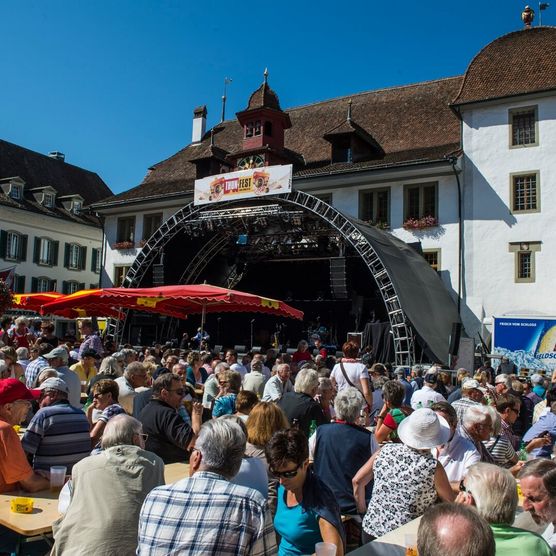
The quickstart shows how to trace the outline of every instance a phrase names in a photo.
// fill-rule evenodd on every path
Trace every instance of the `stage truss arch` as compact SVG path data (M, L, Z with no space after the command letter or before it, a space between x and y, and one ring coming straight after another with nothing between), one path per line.
M291 205L311 212L337 231L346 243L350 245L366 265L374 279L386 308L393 337L396 365L412 365L415 359L414 331L402 308L399 297L388 270L369 241L351 220L326 202L310 194L298 190L286 194L269 197L265 199L282 205ZM197 206L191 202L176 212L161 225L148 240L136 257L123 282L122 287L139 287L146 272L162 254L164 246L186 227L187 223L198 218L204 214L245 203L245 199ZM183 272L180 283L185 284L195 283L202 271L220 251L228 238L228 234L222 232L204 245ZM110 320L107 333L118 339L127 321L127 317L120 321Z

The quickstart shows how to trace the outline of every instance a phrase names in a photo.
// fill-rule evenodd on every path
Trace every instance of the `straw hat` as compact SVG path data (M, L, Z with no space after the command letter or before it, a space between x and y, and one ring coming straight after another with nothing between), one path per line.
M447 421L432 410L428 408L422 408L416 410L402 421L398 426L397 433L402 442L408 446L415 449L430 449L446 443L449 439L451 435L451 430Z

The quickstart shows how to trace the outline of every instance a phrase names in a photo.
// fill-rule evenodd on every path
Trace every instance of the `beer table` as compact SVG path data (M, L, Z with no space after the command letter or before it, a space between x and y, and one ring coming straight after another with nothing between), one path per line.
M17 545L16 554L20 554L21 544L40 536L47 544L52 545L52 540L46 536L52 534L52 525L60 516L58 509L58 500L59 492L50 492L50 490L46 490L30 493L20 490L8 492L0 495L0 524L18 534L19 538ZM33 512L29 514L25 514L15 513L11 511L10 506L11 500L15 497L23 497L34 499Z
M352 556L403 556L406 554L405 543L405 535L412 535L416 538L421 516L402 526L349 553Z
M189 478L189 463L183 463L179 462L179 463L166 464L164 470L165 480L166 484L174 483L184 478Z

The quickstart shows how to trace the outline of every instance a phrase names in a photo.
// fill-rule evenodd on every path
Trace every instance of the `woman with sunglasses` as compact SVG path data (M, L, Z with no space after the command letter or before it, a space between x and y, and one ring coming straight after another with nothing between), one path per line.
M233 415L236 411L236 398L241 388L242 378L240 372L229 370L227 370L220 373L217 378L219 387L220 388L219 393L215 399L212 413L213 419L225 415Z
M334 496L328 487L318 478L309 462L308 443L305 434L297 428L275 432L265 451L270 470L279 481L277 509L274 521L275 530L281 537L279 548L279 556L295 556L314 553L316 543L325 541L337 546L337 556L343 556L345 548L344 530L341 521L339 507Z
M91 429L90 435L93 447L96 447L102 436L107 423L115 416L121 414L125 414L125 410L118 402L119 388L117 383L113 380L101 380L94 385L92 390L93 400L87 411L87 415ZM93 409L101 413L97 421L93 424Z

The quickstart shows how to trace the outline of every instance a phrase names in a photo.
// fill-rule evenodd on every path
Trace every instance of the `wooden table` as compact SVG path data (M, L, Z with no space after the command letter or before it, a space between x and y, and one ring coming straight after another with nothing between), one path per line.
M189 477L189 463L174 463L170 464L166 464L164 472L166 484L174 483L181 479Z
M417 533L421 517L419 517L411 521L400 527L349 553L350 556L405 556L405 536L411 534L417 537Z

